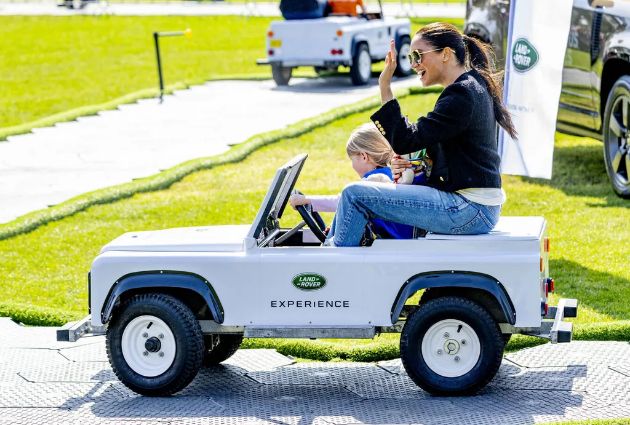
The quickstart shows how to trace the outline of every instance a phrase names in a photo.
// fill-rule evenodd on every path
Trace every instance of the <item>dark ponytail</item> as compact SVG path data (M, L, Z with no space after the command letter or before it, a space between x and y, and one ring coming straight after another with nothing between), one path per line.
M464 35L453 25L446 23L432 23L420 29L416 34L433 46L437 49L449 48L453 51L458 62L476 71L484 80L493 101L495 116L498 123L514 140L518 137L510 115L502 100L502 86L503 72L497 73L494 64L494 54L491 46L475 38Z

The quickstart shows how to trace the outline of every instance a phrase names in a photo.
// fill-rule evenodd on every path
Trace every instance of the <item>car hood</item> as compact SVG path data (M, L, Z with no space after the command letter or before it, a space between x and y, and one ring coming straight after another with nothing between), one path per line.
M224 226L217 226L177 228L155 231L129 232L122 235L103 247L101 253L109 251L138 251L161 252L215 252L242 251L244 239L250 229L250 225L226 225Z

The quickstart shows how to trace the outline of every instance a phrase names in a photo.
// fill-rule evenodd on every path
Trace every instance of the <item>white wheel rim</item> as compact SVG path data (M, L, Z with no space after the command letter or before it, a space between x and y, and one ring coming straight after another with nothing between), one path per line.
M167 371L173 363L176 353L176 343L174 335L168 325L157 317L149 315L143 315L132 320L124 329L121 344L123 357L130 368L140 375L147 377L155 377ZM149 345L147 349L147 340Z
M464 375L473 369L480 357L480 342L476 333L469 325L462 321L451 319L437 322L427 330L422 341L421 349L423 358L428 367L434 372L442 376L452 378Z
M410 46L408 43L404 43L399 50L398 65L400 68L404 73L408 73L411 69L411 65L408 59L408 57L410 50Z
M369 54L367 50L362 50L359 56L359 72L363 80L368 81L371 75L371 59Z

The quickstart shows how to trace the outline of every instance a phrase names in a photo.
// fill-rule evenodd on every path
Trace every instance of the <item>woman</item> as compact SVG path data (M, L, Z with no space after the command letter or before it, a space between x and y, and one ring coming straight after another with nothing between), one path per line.
M497 123L515 139L516 134L509 114L501 100L501 85L495 78L490 60L491 49L477 40L462 34L452 24L434 23L419 30L412 40L409 58L413 69L419 76L424 86L440 84L445 87L432 112L411 125L403 115L391 89L391 81L396 65L396 53L393 40L385 62L385 67L379 78L382 106L371 118L397 154L405 154L425 149L434 164L425 186L390 185L367 182L352 183L343 190L335 219L335 234L332 243L336 246L358 246L368 219L378 218L418 227L435 233L456 234L479 234L489 232L497 224L505 195L501 187L500 162L496 142ZM393 166L395 175L399 175L409 163L399 159Z

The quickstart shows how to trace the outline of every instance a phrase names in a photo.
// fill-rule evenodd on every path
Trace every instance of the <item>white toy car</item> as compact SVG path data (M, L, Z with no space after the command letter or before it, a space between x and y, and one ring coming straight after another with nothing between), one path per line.
M314 19L297 19L272 22L267 34L266 44L267 50L267 60L258 60L258 64L271 65L273 79L279 87L289 84L293 68L300 66L313 66L318 73L325 71L336 71L339 66L350 67L350 77L354 85L366 85L370 79L372 63L383 61L388 53L390 40L394 38L398 53L396 75L401 76L411 75L412 70L408 58L410 42L410 21L406 19L383 18L382 9L380 13L368 13L363 16L331 16Z
M299 209L305 221L292 229L282 228L279 222L307 155L297 156L278 170L253 224L182 228L124 234L105 246L92 265L89 280L90 316L57 332L58 340L75 341L87 332L106 333L107 352L114 372L127 387L143 395L170 395L190 384L202 365L217 364L235 353L244 337L265 338L371 338L382 332L402 332L400 346L402 360L407 373L420 387L436 395L474 394L492 379L500 366L505 343L514 332L539 336L555 342L570 342L573 326L562 318L577 315L577 300L561 299L557 308L547 307L547 293L553 290L553 280L548 277L548 241L543 217L503 217L491 234L471 236L429 234L416 240L375 240L370 247L342 248L321 246L322 229L310 211ZM420 302L409 303L411 297L423 289Z

